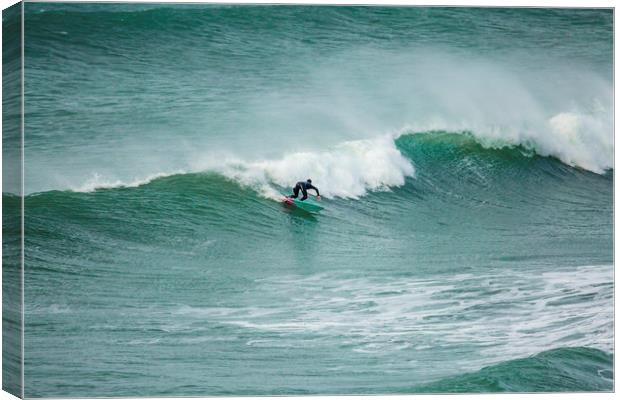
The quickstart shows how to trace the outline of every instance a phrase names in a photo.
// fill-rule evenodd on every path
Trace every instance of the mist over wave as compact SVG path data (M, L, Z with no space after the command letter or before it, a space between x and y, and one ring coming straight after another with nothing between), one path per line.
M345 196L361 196L365 189L395 185L403 180L398 175L410 176L392 154L380 155L382 161L390 159L378 176L367 176L368 172L351 171L352 167L367 168L371 155L337 160L335 154L322 169L311 164L350 142L365 141L375 142L386 151L389 146L380 138L404 133L433 131L470 132L486 147L523 146L541 155L555 157L568 165L600 173L613 167L613 111L611 76L599 64L576 58L569 61L542 51L506 50L498 56L439 45L407 45L392 49L357 44L327 53L317 60L292 60L289 68L276 63L280 76L258 74L249 78L235 69L215 71L203 66L190 71L191 83L155 63L147 72L153 79L174 81L174 89L160 85L137 89L128 103L117 97L118 104L93 104L91 95L76 93L75 102L63 102L50 94L50 103L34 104L34 117L29 118L29 167L26 173L26 193L58 189L88 189L113 183L129 185L155 176L179 171L226 170L231 174L230 162L245 165L244 179L234 174L247 185L250 175L259 176L262 170L282 185L312 175L326 177L327 171L340 181L350 174L349 182L337 191L331 189L327 192ZM44 149L47 136L35 134L40 130L48 132L48 125L38 117L52 111L59 129L55 140L80 150L64 158ZM300 174L289 180L274 170L276 160L282 160L279 165ZM124 87L135 85L119 72L117 86ZM94 90L101 90L102 100L112 95L93 81ZM220 73L221 81L213 82L213 73ZM197 61L211 53L196 53ZM236 79L246 79L246 84L240 87ZM246 60L251 67L256 61Z

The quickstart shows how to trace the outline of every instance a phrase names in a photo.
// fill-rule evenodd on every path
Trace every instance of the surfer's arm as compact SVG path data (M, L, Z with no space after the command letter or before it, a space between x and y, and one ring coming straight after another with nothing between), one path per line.
M320 197L320 194L318 188L315 187L311 185L308 185L308 189L314 189L316 192L318 197Z

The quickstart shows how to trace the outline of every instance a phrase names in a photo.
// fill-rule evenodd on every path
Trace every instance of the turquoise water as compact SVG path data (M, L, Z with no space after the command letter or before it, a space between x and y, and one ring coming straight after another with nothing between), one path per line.
M609 391L613 389L613 222L612 12L608 10L339 7L27 4L26 9L26 133L25 396L150 396L545 391ZM282 205L279 194L308 176L321 189L323 211L310 214ZM20 200L5 178L5 215L16 212Z

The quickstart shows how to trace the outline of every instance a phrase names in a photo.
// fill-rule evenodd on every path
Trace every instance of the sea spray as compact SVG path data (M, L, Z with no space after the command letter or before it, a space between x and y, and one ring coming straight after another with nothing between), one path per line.
M291 153L324 153L343 143L358 140L374 140L387 132L440 130L455 132L468 131L489 145L525 146L543 156L554 156L567 164L600 173L613 167L613 91L610 61L605 62L607 43L587 47L591 56L579 44L568 59L565 37L553 49L539 48L538 36L526 50L512 42L506 47L481 49L447 45L464 39L443 31L436 33L447 41L403 39L389 45L381 39L362 43L351 37L335 43L325 39L321 31L288 31L280 40L292 40L279 47L258 45L250 30L235 29L219 19L211 25L205 23L220 12L201 14L200 24L180 38L173 21L191 17L191 11L149 10L133 16L149 27L150 16L162 22L153 38L138 47L124 36L112 38L92 30L78 35L83 26L56 16L32 15L33 39L27 51L31 65L43 67L28 69L27 81L45 101L31 103L31 112L26 122L29 167L26 171L26 193L84 187L97 174L102 181L127 183L178 170L197 172L205 164L221 167L229 159L248 163L280 159ZM75 85L74 75L48 71L61 76L51 81L43 73L47 67L81 59L72 52L82 51L94 60L104 47L110 55L106 63L92 66L93 75L80 75L80 86L68 100L61 95L65 87ZM190 53L180 73L167 63L170 44L176 40ZM146 71L142 62L115 56L119 43L124 50L137 52L150 60ZM340 32L341 11L329 10L328 32ZM117 22L115 13L79 15L113 26ZM67 51L56 64L46 59L48 48L61 48ZM99 76L108 77L128 93L117 97L115 89ZM69 32L65 35L45 35L55 17L59 26L48 30ZM415 25L416 17L402 15L394 20ZM222 49L229 45L236 50L236 58L226 57ZM357 16L351 29L357 29L368 21ZM549 35L558 35L564 27L561 19ZM570 37L581 43L591 30ZM341 193L358 197L361 191L348 188ZM46 151L49 136L58 143ZM220 24L226 25L227 36L219 35ZM288 16L301 24L309 22L298 16ZM596 25L595 32L605 33L605 25ZM317 42L301 40L308 34ZM79 63L68 69L84 70ZM73 46L76 37L85 39ZM102 67L114 64L116 69Z
M279 196L272 184L289 189L298 181L312 178L323 194L327 197L358 198L370 191L385 190L393 186L403 186L406 177L414 176L414 168L409 160L404 157L396 147L392 137L382 136L371 140L361 140L344 142L326 151L320 152L300 152L287 154L280 159L249 162L238 160L228 160L219 166L213 167L214 170L244 185L255 188L270 197ZM211 169L198 166L198 170Z

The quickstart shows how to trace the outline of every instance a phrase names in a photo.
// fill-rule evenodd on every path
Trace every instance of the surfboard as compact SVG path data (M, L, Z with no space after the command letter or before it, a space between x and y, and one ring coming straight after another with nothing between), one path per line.
M283 202L290 205L297 207L308 212L318 212L324 208L320 205L313 199L309 197L309 198L303 201L299 199L292 199L284 196Z

